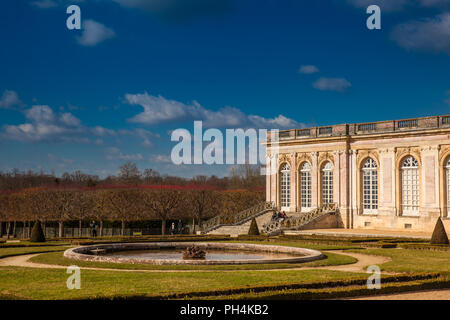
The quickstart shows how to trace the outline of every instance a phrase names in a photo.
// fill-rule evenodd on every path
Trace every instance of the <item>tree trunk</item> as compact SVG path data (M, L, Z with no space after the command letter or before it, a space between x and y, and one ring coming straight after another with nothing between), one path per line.
M10 237L10 222L7 222L7 239L11 238Z
M27 238L26 237L26 221L23 221L23 231L22 229L23 233L23 239Z
M45 237L46 237L46 224L44 220L42 223L43 232Z
M100 220L99 233L100 238L102 235L103 237L103 220Z
M125 222L126 221L122 220L121 231L121 236L124 236L125 226Z
M201 217L198 217L198 230L201 231L202 229L201 228L201 224L202 220Z
M3 222L0 222L0 238L2 238L3 234Z
M165 235L166 231L166 221L164 218L162 221L161 234L164 235Z
M82 237L82 220L79 220L79 233L78 231L79 237Z
M64 223L61 221L58 222L59 226L59 238L62 238L63 236Z
M16 221L14 221L13 224L13 236L15 239L17 235L16 234Z

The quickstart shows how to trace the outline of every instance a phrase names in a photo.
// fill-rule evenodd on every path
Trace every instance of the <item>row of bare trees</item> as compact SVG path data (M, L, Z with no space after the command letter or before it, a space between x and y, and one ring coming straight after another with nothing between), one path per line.
M68 221L79 221L80 232L83 221L95 220L99 222L99 235L103 235L103 222L108 221L121 221L121 234L124 235L125 223L133 221L156 220L161 221L161 233L165 235L166 223L169 219L192 219L195 223L200 225L202 220L219 214L233 214L245 209L263 200L264 196L263 192L247 191L180 190L160 188L156 189L136 188L127 189L73 190L62 189L49 190L31 189L15 193L0 193L0 222L6 222L7 235L15 231L16 222L23 222L24 226L35 220L40 220L45 227L45 222L58 222L58 236L63 237L64 223ZM0 234L4 233L0 229Z
M189 179L175 176L163 175L152 169L139 170L136 164L131 162L127 162L120 166L118 174L109 176L102 179L98 176L84 173L78 170L71 173L64 173L60 176L56 176L54 173L48 174L43 172L21 171L14 169L9 172L4 172L0 171L0 190L6 190L15 191L46 186L92 187L98 187L112 185L127 185L131 186L146 185L197 185L208 186L223 190L238 189L263 188L265 183L265 176L260 175L260 170L258 166L248 164L235 166L231 168L229 177L220 178L214 175L208 176L199 175Z

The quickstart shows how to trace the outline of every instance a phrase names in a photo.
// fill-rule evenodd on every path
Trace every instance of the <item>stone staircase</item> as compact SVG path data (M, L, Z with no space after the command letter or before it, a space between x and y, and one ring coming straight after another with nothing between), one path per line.
M282 233L286 230L301 230L304 226L309 225L318 220L330 215L335 215L338 211L336 203L330 203L314 209L306 213L294 214L290 216L286 219L282 221L270 221L262 226L262 232L268 235L277 235Z
M208 220L202 224L202 234L224 234L233 236L237 236L241 234L247 234L252 220L255 217L258 225L261 231L263 225L270 222L272 214L275 209L274 204L270 202L263 202L236 214L228 216L218 216Z
M220 227L208 233L209 234L223 234L232 236L230 237L235 237L239 235L246 234L248 234L249 228L250 228L251 220L248 221L242 224L230 226L226 226L226 225ZM255 218L260 232L262 231L262 226L270 222L272 215L273 211L267 211L267 212Z

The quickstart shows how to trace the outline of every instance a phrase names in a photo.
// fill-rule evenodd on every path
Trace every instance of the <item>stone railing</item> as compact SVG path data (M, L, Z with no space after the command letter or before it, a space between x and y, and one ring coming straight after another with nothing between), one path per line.
M246 222L251 219L260 215L268 211L275 210L275 205L271 202L262 202L252 207L235 214L231 215L220 215L210 219L206 221L202 224L202 232L205 233L209 232L221 226L227 226L238 225Z
M281 230L286 229L297 229L314 220L324 215L331 214L335 214L337 211L337 206L335 203L331 203L322 206L305 213L301 213L300 216L293 217L289 217L281 221L271 221L270 223L263 225L262 229L265 234L269 235L281 232Z
M316 127L304 129L283 130L279 131L279 140L293 140L313 138L353 135L361 135L379 133L412 131L419 130L443 128L450 128L450 115L438 116L418 118L375 122L370 123L348 124L344 124L325 127ZM270 142L270 132L268 132L268 138Z

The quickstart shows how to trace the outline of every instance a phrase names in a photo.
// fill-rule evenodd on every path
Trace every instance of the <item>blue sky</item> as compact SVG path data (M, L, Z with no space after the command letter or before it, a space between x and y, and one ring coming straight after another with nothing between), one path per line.
M317 1L231 0L108 0L10 0L0 2L0 171L14 168L53 171L58 174L79 170L102 176L116 173L120 164L128 160L136 162L141 169L152 168L161 172L188 177L198 174L227 174L227 166L176 166L170 163L170 152L175 143L170 141L170 132L178 127L192 130L194 120L203 120L205 126L223 128L286 128L372 121L443 114L450 114L450 0L321 0ZM366 29L366 7L375 3L381 7L382 30ZM83 30L68 30L66 9L72 3L81 7Z

